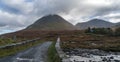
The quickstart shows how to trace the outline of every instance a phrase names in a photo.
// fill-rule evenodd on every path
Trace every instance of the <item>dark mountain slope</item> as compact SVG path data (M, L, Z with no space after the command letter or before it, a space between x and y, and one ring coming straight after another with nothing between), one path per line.
M64 19L58 15L47 15L49 16L45 16L38 20L34 23L26 28L28 30L54 30L52 31L61 30L74 30L75 29L75 25L74 27L71 23L68 22Z

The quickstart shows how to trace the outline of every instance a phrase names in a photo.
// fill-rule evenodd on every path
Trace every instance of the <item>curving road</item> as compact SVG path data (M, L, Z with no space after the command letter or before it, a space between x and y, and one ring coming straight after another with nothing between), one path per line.
M44 42L44 43L39 45L26 50L18 53L15 55L4 58L0 59L0 62L47 62L45 61L47 57L47 53L49 46L53 43L51 42Z

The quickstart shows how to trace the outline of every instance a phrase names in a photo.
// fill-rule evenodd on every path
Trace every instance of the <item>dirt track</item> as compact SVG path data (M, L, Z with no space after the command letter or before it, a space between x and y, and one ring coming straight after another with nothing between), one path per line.
M0 59L0 62L45 62L45 61L47 57L47 52L48 48L51 44L51 42L46 42L44 43L39 45L26 50L22 52L20 52L15 55L4 58Z

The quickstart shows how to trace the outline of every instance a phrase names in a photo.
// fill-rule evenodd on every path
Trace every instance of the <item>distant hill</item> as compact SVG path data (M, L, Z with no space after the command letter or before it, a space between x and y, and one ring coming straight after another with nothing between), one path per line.
M75 26L74 26L70 23L68 22L60 16L58 15L48 15L46 16L45 16L41 18L31 25L26 28L25 30L54 30L52 31L61 30L72 30L76 29Z
M116 24L115 27L120 27L120 22Z
M101 19L94 19L92 20L91 20L87 22L80 23L76 24L76 27L79 29L87 29L88 27L97 28L102 28L102 27L106 28L116 25L114 23L108 22Z
M114 26L110 27L114 30L117 28L120 28L120 22L118 24L117 22Z

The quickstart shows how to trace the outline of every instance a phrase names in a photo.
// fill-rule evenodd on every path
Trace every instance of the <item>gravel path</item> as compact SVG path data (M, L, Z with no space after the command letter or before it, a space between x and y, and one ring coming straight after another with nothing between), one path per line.
M44 43L39 45L26 50L22 52L15 54L17 55L7 57L5 58L0 59L0 62L45 62L46 58L47 58L47 54L48 48L51 44L53 42L46 42Z

